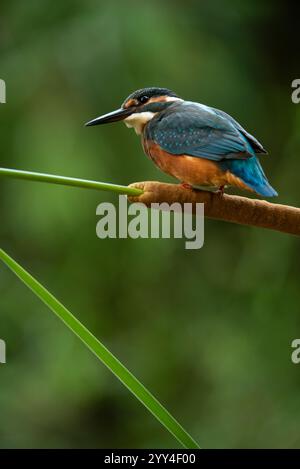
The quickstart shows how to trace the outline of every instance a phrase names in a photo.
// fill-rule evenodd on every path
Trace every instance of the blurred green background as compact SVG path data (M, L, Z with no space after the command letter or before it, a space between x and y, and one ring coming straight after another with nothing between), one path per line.
M296 237L270 231L206 220L204 248L198 251L186 251L182 240L97 240L95 206L104 201L117 201L117 195L34 183L0 179L1 246L27 268L61 300L139 377L205 448L250 447L300 447L300 365L291 364L291 341L300 336L299 287L299 243ZM183 97L223 109L235 117L266 146L270 155L261 159L269 179L280 195L278 202L299 206L300 106L291 103L291 81L300 76L297 46L297 15L288 2L254 1L132 1L66 0L59 2L30 0L24 1L2 1L0 24L0 77L7 82L7 104L0 106L1 144L1 166L46 172L124 184L142 180L172 181L144 157L138 137L121 124L89 129L83 122L116 108L131 91L146 86L170 87ZM0 365L0 447L144 447L176 447L180 446L97 360L4 266L0 266L0 337L7 342L7 365Z

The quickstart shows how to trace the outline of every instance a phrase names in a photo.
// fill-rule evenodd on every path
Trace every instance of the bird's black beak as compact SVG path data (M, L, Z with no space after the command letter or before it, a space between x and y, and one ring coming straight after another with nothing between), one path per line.
M131 108L121 108L112 112L106 114L96 118L90 121L85 124L87 126L91 126L104 124L118 121L123 120L130 115L135 112L135 108L133 107L129 107Z

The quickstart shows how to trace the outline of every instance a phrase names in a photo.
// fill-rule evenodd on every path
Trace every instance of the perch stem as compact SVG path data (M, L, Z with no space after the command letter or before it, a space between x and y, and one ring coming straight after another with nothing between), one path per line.
M300 235L300 209L295 207L272 203L262 200L252 199L245 197L224 194L224 195L207 191L193 190L187 190L179 185L161 183L152 181L131 184L129 187L143 190L143 195L136 197L129 197L129 201L134 202L141 202L150 207L152 203L161 203L166 202L170 204L178 202L182 205L185 203L192 203L193 211L198 203L204 203L204 212L206 217L240 224L266 228L282 232L296 235Z

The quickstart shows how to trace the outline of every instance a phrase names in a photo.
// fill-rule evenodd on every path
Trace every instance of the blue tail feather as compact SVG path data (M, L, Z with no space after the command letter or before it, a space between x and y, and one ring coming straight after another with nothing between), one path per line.
M223 169L227 169L233 174L241 179L243 182L257 193L261 195L267 197L271 197L279 195L269 183L266 177L259 161L256 156L252 157L244 160L227 160L221 163Z

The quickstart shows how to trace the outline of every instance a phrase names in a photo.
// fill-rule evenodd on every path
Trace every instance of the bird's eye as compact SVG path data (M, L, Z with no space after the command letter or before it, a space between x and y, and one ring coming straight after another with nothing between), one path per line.
M142 104L146 103L149 99L149 97L145 95L144 95L139 98L139 102Z

